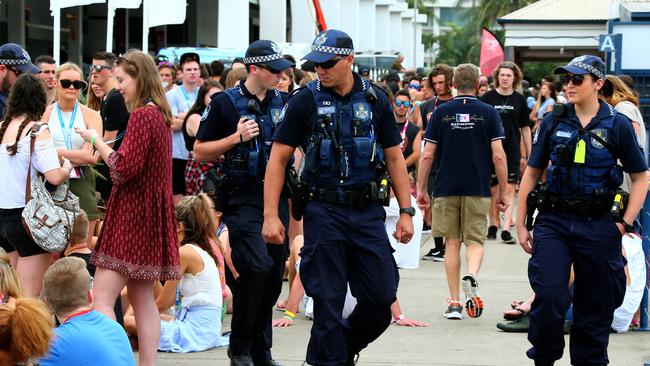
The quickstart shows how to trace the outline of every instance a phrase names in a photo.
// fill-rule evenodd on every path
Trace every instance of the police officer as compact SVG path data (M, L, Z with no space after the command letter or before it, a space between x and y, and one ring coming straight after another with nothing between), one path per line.
M238 86L216 95L212 100L203 117L194 146L195 160L213 160L223 154L225 158L223 169L227 182L218 188L229 200L220 202L225 224L229 228L233 263L239 275L233 287L233 313L229 352L232 366L267 365L280 365L271 358L272 333L271 326L272 308L280 293L283 279L286 245L284 237L271 245L262 238L263 208L263 180L272 142L272 137L278 124L285 97L275 89L282 71L294 65L283 57L276 44L267 40L259 40L252 43L246 51L244 60L248 73L247 79ZM289 223L287 199L284 195L280 201L279 216L283 223Z
M568 104L564 107L557 105L553 112L546 115L533 139L532 153L521 182L516 226L520 244L527 253L532 254L529 264L529 279L536 296L530 314L529 340L533 346L526 355L535 361L535 365L551 365L562 356L564 346L563 327L564 316L572 300L574 317L570 340L570 356L573 365L604 365L608 364L607 347L614 310L622 304L626 283L621 246L621 236L633 231L632 225L643 203L647 190L646 176L647 166L629 118L615 112L611 106L598 99L598 93L604 84L605 65L599 57L586 55L574 58L570 63L555 70L567 87ZM615 192L623 180L622 170L630 174L632 185L628 204L622 217L615 218L610 214ZM532 238L523 221L529 204L536 204L538 211ZM527 198L545 169L547 178L546 187L539 190L537 199L527 203ZM572 265L575 275L573 295L571 300L568 285ZM616 164L618 159L622 164L622 168Z
M311 52L304 57L315 64L319 79L292 93L282 115L283 121L275 136L265 182L264 238L270 242L279 243L283 240L286 226L278 216L278 203L284 180L284 171L296 147L301 147L305 153L305 165L300 178L308 187L309 199L304 211L305 244L301 252L302 259L300 273L307 294L314 299L314 321L307 353L307 363L315 365L352 365L356 354L381 335L390 323L390 306L395 300L398 281L398 274L384 226L385 213L379 202L377 191L383 188L376 180L377 166L385 160L401 210L394 237L405 244L413 235L412 217L415 211L410 205L408 176L400 147L401 139L389 101L382 90L352 71L354 52L352 39L342 31L332 29L323 32L314 39ZM341 317L348 283L358 304L347 320L342 321Z

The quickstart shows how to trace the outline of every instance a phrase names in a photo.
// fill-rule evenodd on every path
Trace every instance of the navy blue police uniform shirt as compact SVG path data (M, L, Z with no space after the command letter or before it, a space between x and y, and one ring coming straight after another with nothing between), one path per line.
M635 132L629 119L621 113L618 113L613 124L607 140L618 154L616 158L620 159L624 171L628 173L635 173L642 172L647 170L647 166L642 149L638 144ZM549 129L553 128L553 113L547 113L544 117L539 128L534 135L531 156L528 161L528 165L534 168L543 169L547 168L550 157L550 137ZM602 119L607 119L610 115L610 106L602 101L600 101L600 108L597 114L586 127L587 131L591 129ZM577 125L581 124L576 116L573 104L568 103L566 106L566 111L562 119L572 119Z
M499 114L494 107L483 102L472 96L464 96L455 98L439 107L433 112L425 133L425 141L437 144L435 158L438 163L438 172L434 186L435 197L456 196L473 196L490 197L490 178L492 166L492 152L491 145L492 141L504 139L504 133Z
M237 131L237 127L240 117L229 96L225 93L218 93L213 96L209 105L203 115L196 137L197 140L206 141L213 141L222 139L231 135ZM266 115L271 101L275 94L275 90L267 91L266 97L261 101L247 90L243 82L239 86L246 97L256 100L259 104L261 113ZM284 102L287 98L287 94L279 92Z
M316 105L312 92L304 86L293 93L285 106L280 124L274 136L274 141L294 147L301 147L306 150L306 137L310 134L316 119ZM377 141L384 149L400 145L402 140L393 112L392 107L384 91L378 87L371 84L377 96L377 100L374 107L372 107ZM363 85L359 75L354 73L354 82L353 91L363 90ZM335 97L343 101L350 99L352 92L345 96L341 96L336 93L332 92ZM379 116L374 116L375 111Z

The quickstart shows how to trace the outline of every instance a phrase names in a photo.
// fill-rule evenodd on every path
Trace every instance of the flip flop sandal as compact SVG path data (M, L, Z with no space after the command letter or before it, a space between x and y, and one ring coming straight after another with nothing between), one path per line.
M527 315L527 312L522 309L517 307L518 308L513 308L513 310L517 311L517 314L509 314L511 313L505 314L503 315L504 319L512 321L513 320L517 320L522 318Z

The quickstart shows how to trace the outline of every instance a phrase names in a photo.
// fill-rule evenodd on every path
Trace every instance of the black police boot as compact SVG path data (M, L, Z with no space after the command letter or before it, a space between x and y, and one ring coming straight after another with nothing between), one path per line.
M554 365L554 361L549 361L535 360L534 362L535 366L552 366Z
M254 366L284 366L284 365L274 360L267 360L267 361L260 363L256 362L255 361Z
M234 355L232 354L230 349L228 347L227 354L230 359L230 366L255 366L251 357L247 355Z

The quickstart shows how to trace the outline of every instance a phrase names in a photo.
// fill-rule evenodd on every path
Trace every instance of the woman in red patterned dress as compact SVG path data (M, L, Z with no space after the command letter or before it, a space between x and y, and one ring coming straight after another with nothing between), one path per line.
M76 129L77 133L96 148L109 168L114 184L107 207L106 219L91 260L97 267L94 283L94 308L108 316L115 318L113 306L122 288L126 285L137 322L140 365L155 365L160 329L160 323L153 295L153 282L159 280L174 280L180 278L179 258L172 193L171 127L172 117L153 60L141 51L132 50L118 60L116 69L117 89L122 93L131 113L125 137L118 151L114 150L101 140L101 134L94 130Z

